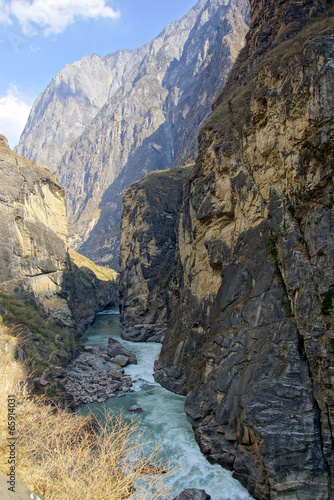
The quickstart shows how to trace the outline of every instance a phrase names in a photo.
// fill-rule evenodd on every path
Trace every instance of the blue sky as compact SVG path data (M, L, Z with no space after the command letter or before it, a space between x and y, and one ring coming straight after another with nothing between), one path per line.
M1 59L0 84L0 133L6 135L12 148L17 144L27 118L30 108L38 94L43 91L51 80L64 65L75 61L88 54L106 55L119 49L133 49L154 38L168 23L181 18L198 0L10 0L0 0L0 54Z

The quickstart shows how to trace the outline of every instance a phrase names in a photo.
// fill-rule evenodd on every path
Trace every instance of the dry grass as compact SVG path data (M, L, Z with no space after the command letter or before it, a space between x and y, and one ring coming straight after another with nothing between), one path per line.
M91 416L85 417L76 413L74 414L47 404L46 400L29 397L25 379L24 366L13 359L12 352L17 340L12 338L4 326L0 324L0 378L1 430L0 469L7 474L9 468L7 461L8 456L7 397L13 393L16 398L16 476L32 490L43 495L46 499L69 500L82 500L95 498L101 500L114 500L130 498L134 492L134 499L160 499L167 498L167 488L163 487L161 472L166 472L157 459L157 449L147 454L138 434L138 425L135 421L127 422L120 416L116 416L104 411L103 423L99 423ZM147 476L147 470L159 473Z

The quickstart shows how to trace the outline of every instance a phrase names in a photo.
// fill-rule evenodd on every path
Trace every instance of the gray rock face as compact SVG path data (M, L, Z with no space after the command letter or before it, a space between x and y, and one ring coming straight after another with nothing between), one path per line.
M12 483L14 486L7 482L10 481L10 477L6 474L0 471L0 484L1 500L11 500L15 498L19 500L44 500L44 497L40 494L34 493L29 489L20 481L14 475L15 479ZM15 490L8 490L12 487Z
M172 277L177 266L176 245L176 226L178 215L181 209L183 185L189 175L191 167L186 167L167 171L151 173L142 180L132 185L125 195L123 200L124 208L122 219L122 229L119 288L121 320L124 329L122 336L125 340L161 342L167 325L167 320L173 307L173 294L171 290L173 283Z
M122 346L120 342L115 339L109 338L108 341L107 353L110 357L110 358L115 360L115 362L121 366L124 366L128 364L137 364L137 360L135 355L129 351L128 351Z
M35 103L17 149L20 154L49 168L56 174L67 194L71 246L96 261L110 264L113 269L118 265L119 228L122 206L122 196L131 183L153 170L164 169L184 164L195 156L197 149L197 132L208 115L214 96L222 87L239 51L243 45L247 26L249 7L247 0L200 0L182 19L169 25L152 41L133 51L119 51L106 57L92 56L66 66L52 81Z
M69 249L68 253L66 270L63 283L63 293L67 300L72 313L77 329L81 335L86 328L93 323L96 313L101 311L108 306L115 306L118 302L118 281L116 272L107 268L100 268L86 258Z
M210 500L211 496L207 494L204 490L194 489L195 488L191 488L183 491L172 500Z

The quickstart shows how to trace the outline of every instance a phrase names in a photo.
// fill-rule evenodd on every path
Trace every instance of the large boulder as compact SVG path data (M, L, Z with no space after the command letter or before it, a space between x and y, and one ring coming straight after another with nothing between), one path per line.
M42 495L34 493L29 489L20 481L14 475L15 479L10 482L10 477L0 471L0 494L1 500L44 500L44 497ZM14 490L10 490L9 488L14 488ZM1 135L0 138L1 141ZM14 486L11 485L14 484Z
M172 500L210 500L211 496L207 494L204 490L195 489L193 488L189 488L191 489L186 489L184 490Z
M135 355L127 350L122 346L120 342L112 338L108 338L108 344L107 353L112 359L117 357L118 356L123 356L129 359L128 360L125 365L124 363L124 358L122 361L122 365L120 366L125 366L129 364L137 364L137 360ZM117 358L118 361L121 358Z

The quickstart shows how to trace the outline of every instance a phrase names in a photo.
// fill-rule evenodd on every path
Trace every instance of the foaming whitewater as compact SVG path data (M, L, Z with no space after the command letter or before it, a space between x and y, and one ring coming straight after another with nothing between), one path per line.
M153 375L154 358L159 354L162 345L154 343L137 343L121 340L121 327L119 321L119 315L117 309L111 309L97 316L94 325L87 330L83 338L86 345L107 345L108 338L112 337L120 341L124 347L136 355L138 364L125 367L125 373L131 375L134 381L133 391L120 398L110 398L103 405L114 412L124 411L124 416L130 419L133 414L127 410L132 405L140 406L144 411L136 416L141 422L140 430L145 429L145 441L157 442L161 447L160 457L165 463L170 462L177 466L172 476L165 481L171 488L170 499L172 499L185 488L195 488L204 489L215 500L248 500L252 498L239 482L232 478L232 474L217 465L211 465L201 453L190 424L187 420L183 409L186 398L168 391L155 382ZM81 410L85 413L91 410L99 417L101 405L97 404L82 405Z

